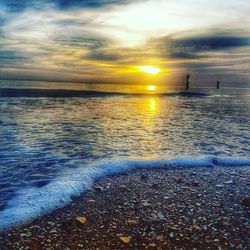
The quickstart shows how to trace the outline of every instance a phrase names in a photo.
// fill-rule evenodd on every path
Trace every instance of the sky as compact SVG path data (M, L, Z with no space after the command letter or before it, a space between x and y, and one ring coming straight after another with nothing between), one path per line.
M171 85L180 83L185 80L185 75L189 73L192 81L207 85L219 80L230 86L250 86L250 7L249 0L177 0L49 0L0 0L0 79L54 81L74 82L144 84L153 83ZM162 71L155 75L147 74L140 69L141 66L157 67Z

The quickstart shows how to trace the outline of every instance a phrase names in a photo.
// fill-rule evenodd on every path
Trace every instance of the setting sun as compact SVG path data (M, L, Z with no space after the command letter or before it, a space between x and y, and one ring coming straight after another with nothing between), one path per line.
M156 67L148 66L141 66L137 67L140 68L138 69L146 73L151 74L158 74L160 72L160 68Z
M155 91L156 90L156 86L152 85L151 85L146 88L150 91Z

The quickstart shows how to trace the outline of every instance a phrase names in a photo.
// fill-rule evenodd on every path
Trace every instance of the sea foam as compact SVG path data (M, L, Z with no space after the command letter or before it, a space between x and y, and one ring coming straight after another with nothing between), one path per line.
M13 199L9 201L7 206L4 210L0 212L0 231L6 231L13 227L21 225L30 221L42 215L49 213L54 210L65 206L71 202L73 197L78 196L83 192L91 188L96 179L110 175L117 174L121 174L139 168L160 168L173 169L181 167L192 168L208 167L223 166L223 167L250 166L250 158L223 158L207 157L193 158L184 156L186 157L178 157L170 159L107 159L72 169L66 174L61 175L45 186L39 188L37 187L27 187L22 189L17 192Z

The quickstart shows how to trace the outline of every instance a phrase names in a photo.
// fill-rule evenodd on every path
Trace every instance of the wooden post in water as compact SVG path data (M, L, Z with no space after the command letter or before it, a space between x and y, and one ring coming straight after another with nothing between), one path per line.
M217 89L221 88L220 87L220 83L221 82L217 81Z
M189 73L186 77L186 90L190 89L189 88L189 80L190 76Z

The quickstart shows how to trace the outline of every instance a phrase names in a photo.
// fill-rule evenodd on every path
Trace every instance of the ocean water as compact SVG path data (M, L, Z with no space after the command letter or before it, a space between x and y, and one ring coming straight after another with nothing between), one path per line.
M135 95L100 95L86 97L56 98L36 97L38 98L22 97L18 98L0 97L0 231L25 222L69 203L73 197L78 195L91 186L95 178L113 173L118 173L138 167L177 167L182 166L193 167L222 165L223 166L250 166L250 89L222 89L207 91L207 96L159 95L150 94L141 96Z

